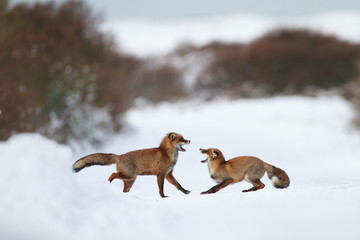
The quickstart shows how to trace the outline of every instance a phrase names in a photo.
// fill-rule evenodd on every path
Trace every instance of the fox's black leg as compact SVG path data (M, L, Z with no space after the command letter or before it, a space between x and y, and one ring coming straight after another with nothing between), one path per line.
M123 192L129 192L131 188L135 181L135 178L134 180L128 181L124 180L124 187Z
M265 187L265 183L264 185L260 180L261 179L256 179L258 180L253 180L249 183L253 184L253 187L249 189L241 191L243 192L247 192L256 191L261 189Z
M202 194L208 194L215 193L225 187L231 184L234 181L231 179L227 179L225 180L217 185L216 185L210 189L206 191L201 193Z
M175 178L172 173L172 171L171 171L165 176L167 180L167 181L174 185L176 188L186 194L188 194L191 192L185 189L179 184Z
M168 197L164 195L164 189L163 191L164 185L164 177L166 177L162 174L158 174L160 175L157 175L157 179L159 190L160 196L163 198Z
M116 178L117 178L121 180L125 180L130 181L135 179L136 177L136 175L131 177L129 176L127 176L120 172L116 172L118 173L112 173L109 178L110 179L108 179L110 183Z

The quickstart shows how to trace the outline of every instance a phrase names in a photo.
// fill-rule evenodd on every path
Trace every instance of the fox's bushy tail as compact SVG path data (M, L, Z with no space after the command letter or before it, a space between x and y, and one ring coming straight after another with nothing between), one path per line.
M275 188L287 188L290 184L290 180L288 176L285 171L272 165L268 164L265 163L265 169L268 175L268 176L272 181Z
M76 161L73 165L73 170L74 172L78 172L84 168L87 167L94 165L109 165L114 164L117 162L118 158L118 156L114 154L109 154L99 153L95 153L97 154L92 154L84 157Z

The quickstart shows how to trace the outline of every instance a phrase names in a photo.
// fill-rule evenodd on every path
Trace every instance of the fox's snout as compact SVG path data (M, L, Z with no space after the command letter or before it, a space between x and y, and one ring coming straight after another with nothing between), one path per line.
M199 149L201 153L206 154L207 154L208 150L209 149L203 149L201 148ZM204 160L202 160L201 163L207 163L208 160L206 159Z
M185 138L181 136L181 138L177 141L181 144L190 144L191 141L187 139L185 139Z
M182 147L184 145L188 145L191 141L183 138L183 136L178 142L177 146L176 147L177 149L183 152L184 152L186 151L187 150Z
M203 149L201 148L199 149L201 153L205 154L208 150L207 149Z

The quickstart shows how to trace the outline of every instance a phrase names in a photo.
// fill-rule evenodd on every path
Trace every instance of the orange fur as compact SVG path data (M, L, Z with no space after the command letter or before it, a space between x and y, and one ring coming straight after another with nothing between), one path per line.
M207 191L201 192L204 194L214 193L231 184L245 180L252 184L252 188L242 191L244 192L255 191L263 188L266 186L260 180L267 171L269 178L273 180L274 186L277 188L285 188L289 186L290 182L288 175L282 170L264 162L258 158L250 156L240 156L226 161L221 151L214 148L209 149L199 149L202 153L207 155L207 159L200 162L207 163L208 165L210 175L218 184Z
M189 191L183 188L177 181L173 175L173 170L178 158L178 151L185 151L182 145L191 143L190 141L183 138L183 136L173 132L166 135L158 148L143 149L129 152L121 155L98 153L89 155L78 160L73 166L74 171L77 172L86 167L94 165L105 165L116 164L117 172L110 175L109 179L110 183L115 179L119 179L124 181L124 187L123 192L129 192L138 175L156 175L159 188L160 197L166 197L163 188L165 178L178 189L187 195Z

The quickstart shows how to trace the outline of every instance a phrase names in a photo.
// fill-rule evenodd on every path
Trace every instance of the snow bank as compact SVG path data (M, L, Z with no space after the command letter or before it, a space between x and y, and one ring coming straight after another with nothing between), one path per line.
M339 11L337 12L327 12L311 16L299 17L271 17L263 15L242 13L236 14L205 17L198 17L167 21L138 19L128 20L112 20L103 24L102 29L113 34L122 52L136 55L142 57L165 54L171 52L181 44L191 43L197 46L201 46L213 41L248 43L270 31L281 27L294 28L305 28L336 36L341 39L352 42L360 42L360 11Z
M268 99L228 101L224 100L208 103L197 101L174 104L165 103L157 106L140 106L128 112L126 119L133 129L110 138L104 147L91 149L73 149L33 134L22 134L0 143L0 239L108 239L112 238L137 239L331 239L357 239L360 233L357 222L360 218L360 161L359 134L352 131L348 124L353 112L345 101L337 97L306 98L302 97L279 97ZM185 195L166 182L164 191L170 198L160 199L155 176L139 176L129 194L122 193L122 182L115 180L111 185L106 180L115 170L114 166L96 166L88 168L76 174L71 171L72 164L81 156L95 152L106 152L123 153L131 150L157 146L168 131L178 131L192 142L186 147L187 152L181 152L174 173L178 181L187 189L191 190L190 195ZM241 155L254 155L287 171L291 179L290 188L283 190L274 189L267 177L262 178L267 187L259 192L241 193L251 185L245 182L230 186L213 195L201 196L200 192L206 190L215 184L209 177L206 165L199 162L205 157L197 150L201 147L219 147L227 158Z

